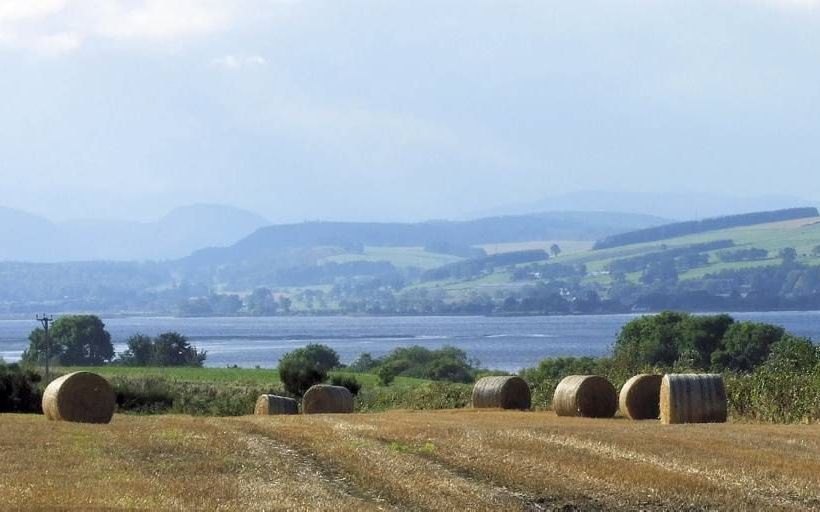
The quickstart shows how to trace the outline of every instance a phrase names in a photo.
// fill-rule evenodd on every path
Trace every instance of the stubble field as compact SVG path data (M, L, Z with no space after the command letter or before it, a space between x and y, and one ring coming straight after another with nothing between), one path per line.
M116 415L110 425L87 425L51 422L38 415L0 415L0 507L5 509L98 508L173 510L675 510L815 510L820 508L820 425L775 425L739 424L664 426L655 421L599 420L557 418L552 412L457 411L391 412L376 414L217 418Z

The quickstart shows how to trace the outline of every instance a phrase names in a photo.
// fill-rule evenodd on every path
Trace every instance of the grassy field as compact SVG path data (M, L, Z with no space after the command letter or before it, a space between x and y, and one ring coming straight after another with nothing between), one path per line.
M278 417L198 418L183 416L116 416L110 425L87 425L49 422L39 415L1 415L0 509L70 508L138 508L154 510L756 510L816 510L820 505L820 425L779 426L744 424L662 426L655 422L557 418L550 412L453 411Z
M463 259L457 256L428 252L422 247L387 247L369 246L364 249L364 254L347 254L331 256L321 260L325 262L332 261L338 263L361 261L377 262L382 261L390 262L397 267L416 267L424 270L434 268Z
M612 260L660 250L662 243L670 248L721 240L732 240L736 246L734 250L753 247L768 250L772 258L758 262L743 262L723 263L718 260L716 253L721 251L710 251L710 266L692 270L679 276L683 279L699 277L708 272L713 272L725 269L743 268L755 266L780 264L781 259L774 257L779 250L786 247L796 248L798 255L798 261L809 264L820 264L820 259L811 256L812 249L820 243L820 225L817 218L792 221L721 230L670 239L659 242L632 245L598 251L591 251L561 256L559 261L570 263L585 263L590 271L604 270Z
M594 242L590 241L562 240L553 240L549 241L537 241L509 243L487 244L476 246L483 249L490 255L520 251L541 249L549 253L552 245L557 244L561 248L562 254L573 254L586 251L592 248Z

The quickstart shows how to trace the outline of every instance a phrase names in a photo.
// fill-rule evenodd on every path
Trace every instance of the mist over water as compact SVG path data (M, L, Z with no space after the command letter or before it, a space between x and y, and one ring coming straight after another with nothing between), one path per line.
M591 316L503 317L294 317L243 318L186 318L144 317L104 319L117 351L125 350L125 340L135 332L154 336L172 329L188 336L196 347L209 351L205 366L275 367L283 354L311 342L323 343L335 349L344 363L351 363L360 353L369 352L376 358L398 347L417 345L432 349L447 345L460 348L486 368L514 371L535 365L544 358L566 356L604 356L610 353L617 334L624 324L639 315L603 315ZM820 312L732 313L735 320L752 320L782 325L796 334L820 340ZM28 333L38 325L32 320L0 320L0 356L9 362L18 360L26 346Z

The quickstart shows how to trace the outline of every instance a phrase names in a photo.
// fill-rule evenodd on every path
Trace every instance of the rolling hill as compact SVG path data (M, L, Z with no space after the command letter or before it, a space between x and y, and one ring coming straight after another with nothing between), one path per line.
M309 222L298 224L267 226L228 247L199 250L180 262L185 266L222 265L263 259L288 250L322 247L339 247L347 250L368 247L423 247L432 243L445 242L454 247L465 247L486 244L525 242L544 240L593 240L620 232L663 224L663 219L646 215L597 212L557 212L528 215L493 217L467 221L437 221L410 223Z

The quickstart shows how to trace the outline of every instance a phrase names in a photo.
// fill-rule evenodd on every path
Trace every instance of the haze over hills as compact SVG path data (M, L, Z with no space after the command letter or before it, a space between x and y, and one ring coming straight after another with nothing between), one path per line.
M656 217L606 213L553 213L485 218L472 221L436 221L417 223L310 222L263 227L231 245L200 250L187 257L159 262L100 262L26 263L0 262L0 312L9 316L43 310L198 315L271 314L279 308L307 313L456 314L527 313L613 313L656 308L758 310L819 308L820 304L820 219L815 208L796 208L666 225ZM15 212L7 216L31 228L48 230L51 225ZM212 225L195 209L190 212L200 224ZM271 299L290 301L274 307ZM180 215L184 227L191 223L184 215ZM599 249L591 250L595 238L599 241Z
M195 265L215 265L263 258L286 249L332 246L348 248L362 246L424 247L432 243L446 243L454 247L465 247L482 244L520 242L539 240L594 240L617 233L664 224L667 220L657 217L639 214L627 214L608 212L552 212L527 215L493 217L464 221L434 221L414 223L313 222L270 226L260 229L229 247L203 249L184 259L185 263Z
M166 260L183 257L202 247L229 245L270 222L257 214L230 206L199 204L176 208L155 222L140 222L109 220L83 220L55 223L38 216L7 208L0 208L0 261L52 262L105 260L112 261Z
M808 200L789 195L735 196L718 193L707 193L688 191L679 191L663 193L610 190L587 190L546 197L538 201L503 205L480 212L480 216L526 214L536 212L560 211L569 209L584 211L614 211L644 214L679 220L693 220L727 215L792 208L796 205L820 205L820 201Z

